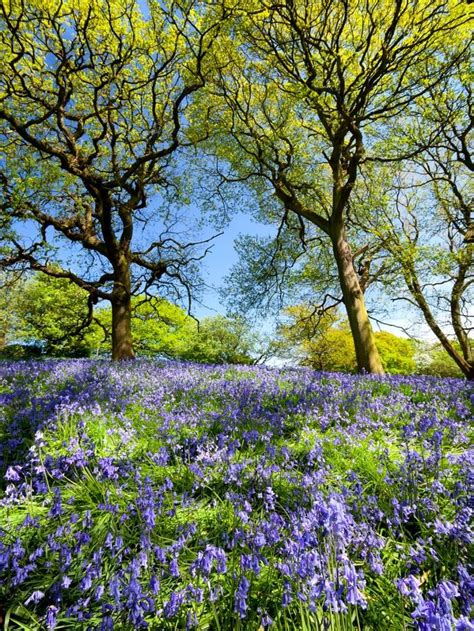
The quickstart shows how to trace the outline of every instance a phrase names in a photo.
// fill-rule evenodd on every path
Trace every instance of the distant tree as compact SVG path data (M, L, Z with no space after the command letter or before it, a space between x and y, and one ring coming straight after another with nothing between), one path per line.
M295 361L301 365L306 365L318 370L329 370L352 371L356 368L354 350L350 330L344 330L338 327L341 320L336 311L329 311L321 315L306 303L289 307L284 310L285 320L277 329L279 354L283 357Z
M128 359L134 356L131 327L131 297L158 285L163 291L183 292L187 299L193 290L197 262L204 254L196 252L197 244L175 232L169 198L165 212L157 219L157 206L148 208L150 197L158 192L171 199L180 186L173 170L173 159L179 147L194 146L202 136L192 130L188 110L192 95L201 89L218 58L214 53L216 38L226 17L226 9L208 11L201 2L117 0L28 2L13 0L1 3L0 14L0 212L0 266L16 269L28 268L75 284L85 293L90 323L94 305L101 300L110 301L112 313L112 359Z
M10 274L0 273L0 350L11 340L14 329L14 311L12 307L16 300L17 295L21 291L23 283L21 278Z
M20 356L40 353L45 356L56 357L86 357L110 352L112 338L111 331L112 317L111 308L103 307L95 310L92 320L88 322L88 311L83 289L68 280L38 273L21 285L21 292L18 288L13 299L0 305L0 322L10 322L8 341L17 343L5 356ZM138 355L143 356L179 359L211 364L236 363L248 364L256 361L258 353L257 337L242 318L216 316L205 318L199 323L178 306L158 297L137 296L132 299L132 316L133 344Z
M416 358L417 344L415 340L408 338L403 338L387 331L377 331L375 335L377 342L377 346L381 355L383 365L387 373L394 374L411 374L416 372Z
M168 301L157 297L145 300L138 296L132 299L132 319L133 341L137 354L141 356L159 357L213 364L245 364L254 363L258 357L259 349L257 337L243 319L238 317L227 317L220 315L204 318L200 322L191 317L186 311ZM106 333L106 345L110 345L110 309L102 309L97 312L97 319Z
M24 283L8 305L8 312L13 323L10 333L11 341L41 348L42 354L47 356L78 357L88 357L101 345L105 333L95 320L88 323L87 292L65 278L57 278L38 273Z
M343 327L331 327L322 335L309 341L305 344L307 355L303 363L304 365L308 365L317 370L345 372L355 372L357 369L357 365L353 340L348 326Z
M196 329L194 339L182 355L184 359L202 363L217 364L253 364L255 360L257 337L253 334L248 325L243 318L218 316L204 318Z
M134 347L139 355L152 356L158 356L178 359L184 357L190 345L194 343L197 325L195 320L188 315L186 311L166 300L155 297L150 299L144 299L139 296L132 300L132 326Z
M440 377L446 377L463 378L463 373L459 367L440 343L425 343L417 354L417 373L424 374ZM452 341L455 348L457 345L456 341Z

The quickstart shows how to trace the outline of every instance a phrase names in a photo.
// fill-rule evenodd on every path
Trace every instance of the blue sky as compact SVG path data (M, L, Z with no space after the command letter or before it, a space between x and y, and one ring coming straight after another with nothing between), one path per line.
M275 228L258 223L247 215L243 213L238 213L224 230L224 234L216 239L211 250L204 260L204 280L209 287L202 297L202 306L196 302L193 307L193 314L199 318L226 312L226 306L218 293L218 289L222 286L224 277L228 274L233 264L237 262L238 256L234 246L235 239L241 234L251 234L263 236L275 233Z

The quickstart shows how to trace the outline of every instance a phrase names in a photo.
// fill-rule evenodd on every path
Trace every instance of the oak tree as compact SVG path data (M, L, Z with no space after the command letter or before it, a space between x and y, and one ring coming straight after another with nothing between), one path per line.
M158 191L165 206L179 186L177 149L200 141L187 115L193 95L204 85L214 61L213 48L227 9L209 12L203 4L190 0L161 2L129 0L9 0L0 5L0 143L3 154L0 164L1 213L11 220L2 222L1 265L6 268L27 268L70 281L87 292L90 322L94 305L101 300L110 301L112 312L112 359L128 359L134 356L131 327L131 297L137 293L153 293L157 287L191 291L193 265L203 254L194 239L179 238L168 208L160 219L149 202Z
M354 259L348 228L353 193L365 164L385 153L379 139L389 136L393 120L408 116L413 103L423 97L449 73L465 46L471 12L466 3L448 0L409 2L405 0L322 0L285 0L277 3L269 1L236 3L240 9L235 28L237 42L233 59L220 73L220 79L209 84L209 99L214 99L215 142L212 151L223 161L230 162L235 173L222 175L228 180L254 181L257 190L270 189L280 202L279 222L284 222L290 213L296 216L303 231L308 222L327 235L330 249L337 267L339 284L355 345L358 369L376 373L383 372Z

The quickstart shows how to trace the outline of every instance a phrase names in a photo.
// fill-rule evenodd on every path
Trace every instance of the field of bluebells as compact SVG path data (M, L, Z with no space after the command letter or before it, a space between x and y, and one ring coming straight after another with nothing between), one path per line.
M199 366L138 361L121 365L89 361L0 363L0 616L5 629L125 629L242 631L287 630L473 630L474 579L468 568L473 474L469 432L474 408L472 388L461 380L418 377L373 377L315 373L309 370Z

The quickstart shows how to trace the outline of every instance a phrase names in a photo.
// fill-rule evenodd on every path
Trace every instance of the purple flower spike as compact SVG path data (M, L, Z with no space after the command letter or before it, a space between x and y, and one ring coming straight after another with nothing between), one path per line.
M55 605L51 605L47 607L46 616L46 625L48 630L53 629L56 627L57 621L57 615L59 610L58 607L54 606Z
M235 596L234 601L234 610L242 619L245 618L248 608L247 600L250 584L249 580L244 576L241 577Z

